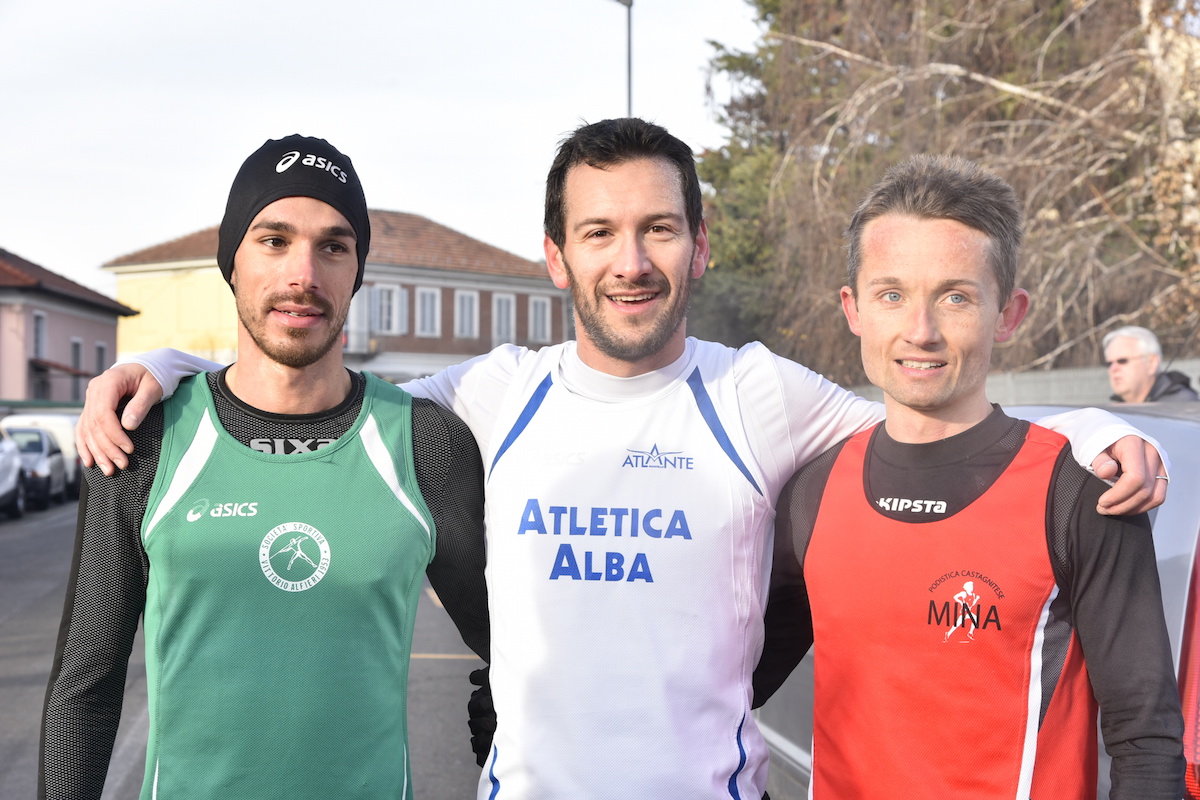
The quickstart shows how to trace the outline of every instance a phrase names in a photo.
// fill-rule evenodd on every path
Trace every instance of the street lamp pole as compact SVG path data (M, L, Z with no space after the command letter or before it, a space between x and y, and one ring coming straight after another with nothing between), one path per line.
M633 0L617 0L615 1L627 7L627 116L632 118L632 8Z

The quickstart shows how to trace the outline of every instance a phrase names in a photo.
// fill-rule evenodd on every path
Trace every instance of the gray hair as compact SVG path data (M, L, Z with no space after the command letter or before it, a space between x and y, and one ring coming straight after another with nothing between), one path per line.
M1015 289L1018 255L1023 236L1023 214L1016 193L1008 183L975 163L959 157L916 155L889 169L883 178L871 188L855 212L845 232L848 245L848 284L857 295L857 279L861 266L861 241L864 227L871 221L888 213L896 213L930 220L949 219L983 233L988 237L987 258L999 285L999 304L1002 309Z
M1129 338L1139 342L1141 355L1162 356L1161 347L1156 335L1148 329L1140 326L1125 326L1110 332L1103 337L1102 343L1103 349L1107 350L1110 343L1117 338Z

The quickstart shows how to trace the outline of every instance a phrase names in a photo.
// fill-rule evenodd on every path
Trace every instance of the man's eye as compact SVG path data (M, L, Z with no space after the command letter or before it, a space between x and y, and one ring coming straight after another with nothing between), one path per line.
M899 302L901 298L900 293L895 291L888 291L890 292L885 292L883 296L886 301L891 302Z
M961 304L967 302L967 298L961 294L955 293L948 296L948 301L953 304Z

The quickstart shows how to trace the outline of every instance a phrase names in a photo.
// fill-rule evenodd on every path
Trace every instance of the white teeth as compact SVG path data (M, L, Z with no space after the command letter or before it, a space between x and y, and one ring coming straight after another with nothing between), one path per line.
M651 299L655 295L651 294L643 294L645 295L631 296L609 296L611 300L619 302L637 302Z
M901 360L901 365L906 368L919 369L924 370L933 369L945 366L945 363L939 363L919 361Z
M291 316L298 317L302 317L315 316L311 314L306 314L295 312L283 311L285 312L280 312Z

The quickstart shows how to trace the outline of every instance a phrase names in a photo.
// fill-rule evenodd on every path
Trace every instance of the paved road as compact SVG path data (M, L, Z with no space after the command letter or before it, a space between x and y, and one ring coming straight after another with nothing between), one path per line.
M0 520L0 800L22 800L35 797L40 715L68 578L74 534L76 504L70 503L42 512L32 512L20 521ZM466 800L473 797L479 772L470 751L465 706L471 688L466 675L482 663L465 647L430 589L426 588L419 605L409 689L410 743L412 752L414 795L421 800ZM104 799L123 800L136 797L143 777L146 717L144 650L139 638L129 670L124 710Z

